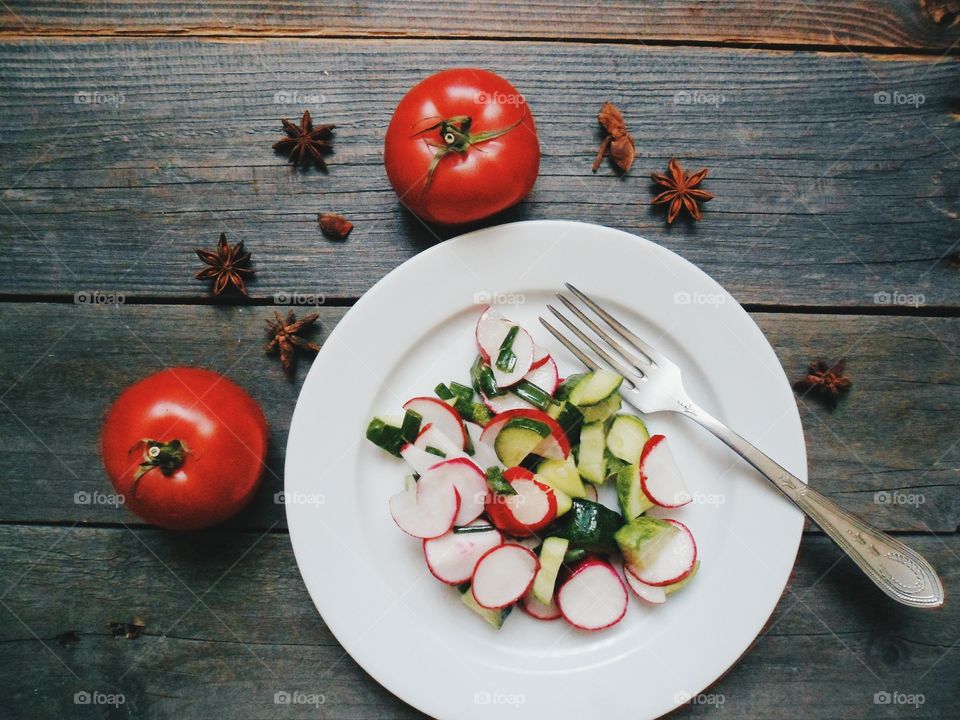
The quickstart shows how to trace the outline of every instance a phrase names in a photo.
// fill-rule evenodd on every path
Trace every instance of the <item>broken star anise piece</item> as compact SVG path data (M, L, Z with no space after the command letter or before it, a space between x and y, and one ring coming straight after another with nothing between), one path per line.
M264 348L266 352L279 351L280 361L286 371L292 373L295 363L297 349L310 350L316 352L320 350L320 346L299 336L300 331L305 327L314 323L319 317L319 313L311 313L296 321L294 310L290 309L285 320L279 312L275 312L275 320L266 320L267 333L271 338Z
M840 359L835 364L831 365L819 358L808 366L807 374L793 385L794 390L820 399L831 409L835 408L841 395L849 390L852 386L852 381L844 375L846 364L844 359Z
M299 165L304 165L312 163L321 169L326 170L327 166L323 155L332 151L332 131L336 126L331 124L313 125L309 111L305 111L298 126L286 119L281 120L286 135L273 145L274 151L286 153L290 162Z
M599 168L604 157L609 154L611 159L621 173L628 173L635 159L635 144L627 129L622 113L613 103L605 102L598 114L598 121L607 134L602 142L592 165L592 170L595 174Z
M667 188L652 199L651 204L656 205L670 203L666 222L671 225L679 214L681 208L685 208L694 220L700 220L702 216L698 202L705 202L715 198L712 194L696 187L704 180L709 172L707 168L703 168L692 174L686 173L675 158L668 161L668 175L657 173L652 173L650 178L657 184Z
M352 222L340 215L335 213L320 213L318 216L319 225L323 234L328 238L332 240L345 240L354 227Z
M209 266L198 271L195 276L198 280L214 279L213 291L214 295L220 295L227 287L232 287L246 296L246 289L243 277L247 275L254 275L254 270L249 265L251 254L244 251L243 240L232 246L227 243L225 233L221 233L216 251L197 249L195 251L199 258Z

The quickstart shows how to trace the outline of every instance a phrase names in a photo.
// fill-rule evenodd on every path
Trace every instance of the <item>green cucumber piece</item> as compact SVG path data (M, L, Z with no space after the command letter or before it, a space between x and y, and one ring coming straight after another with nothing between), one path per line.
M669 595L683 588L689 583L699 570L700 565L700 561L698 558L695 562L694 566L689 575L682 580L678 582L668 585L663 588L665 593Z
M570 393L569 400L575 405L582 407L597 405L616 393L623 381L623 377L604 368L600 368L590 373L578 382Z
M498 457L508 467L517 466L537 447L544 438L550 435L550 427L544 423L529 418L517 417L508 421L497 435L493 445Z
M366 438L379 447L398 457L402 457L400 453L400 449L406 442L404 439L401 427L389 423L383 419L375 416L370 422L366 430Z
M550 394L538 386L522 378L517 384L510 388L510 392L533 405L542 411L546 411L549 407L553 405L554 401Z
M564 563L571 565L578 563L587 557L588 551L582 548L571 548L566 553L564 557Z
M605 459L604 455L605 443L604 423L598 422L584 424L581 428L578 461L578 472L585 479L597 485L603 484L605 480Z
M412 410L406 410L404 416L401 427L401 434L404 440L409 443L414 443L420 430L422 423L422 415Z
M584 420L583 413L578 408L567 401L563 401L558 404L556 404L547 409L547 414L554 418L566 435L571 445L574 445L579 442L579 437L580 429Z
M478 604L474 598L468 583L465 590L462 585L459 589L462 603L481 617L494 628L498 630L502 627L504 621L512 609L512 606L495 610L484 608Z
M539 553L540 568L535 576L532 588L532 593L535 598L548 606L553 598L557 576L570 543L567 538L549 537L544 540Z
M629 464L618 458L611 453L609 449L605 449L605 472L606 480L612 480L615 484L617 477L617 475L621 469L628 466Z
M564 538L570 541L570 546L587 550L607 553L615 551L617 547L615 536L624 523L623 517L618 513L598 503L580 498L574 498L570 512L550 525L549 536Z
M500 495L515 495L517 492L506 478L505 478L501 469L496 466L492 466L485 471L488 486L493 492Z
M616 486L618 499L621 510L627 520L633 520L639 516L654 505L642 490L639 468L635 465L626 465L619 470L616 479Z
M588 375L588 373L579 373L568 376L559 386L555 394L556 399L561 401L568 399L571 392L578 383Z
M619 393L615 393L599 404L580 409L583 415L583 422L604 422L610 417L619 411L622 405L622 399Z
M641 516L633 519L615 533L615 540L621 551L627 563L639 568L654 557L657 553L674 535L680 531L677 527L666 521L646 516Z
M536 468L536 475L537 479L571 497L586 497L586 491L574 461L570 457L564 460L552 459L547 458L542 460Z
M644 423L637 417L627 414L620 414L615 417L606 436L607 447L613 455L629 464L638 464L644 447L650 435Z

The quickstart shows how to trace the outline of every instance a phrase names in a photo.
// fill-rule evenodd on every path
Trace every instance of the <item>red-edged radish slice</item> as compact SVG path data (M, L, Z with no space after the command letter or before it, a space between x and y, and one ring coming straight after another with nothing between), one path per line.
M484 511L490 491L486 481L486 475L472 461L466 458L455 458L448 460L441 460L430 468L420 481L425 477L434 477L439 476L445 478L454 485L458 492L460 499L459 509L454 520L454 525L459 526L466 525L481 515Z
M450 479L443 474L433 475L429 472L418 481L416 488L402 491L392 496L389 501L389 508L392 517L401 530L414 537L427 539L441 536L452 528L460 506L460 495Z
M531 370L541 367L544 364L551 359L549 352L544 348L535 344L534 348L533 359Z
M664 519L678 528L680 532L673 535L659 550L653 559L641 567L630 567L630 571L642 582L648 585L660 587L670 585L681 581L690 574L695 566L697 558L697 547L692 534L685 524L672 519Z
M459 444L460 449L466 448L468 444L468 435L459 414L447 403L437 398L423 396L412 398L403 405L403 409L416 412L422 416L422 426L432 424L436 430L442 433L453 442Z
M550 395L554 394L559 384L557 365L548 354L539 367L534 367L523 379L535 385ZM512 393L508 393L488 398L484 396L484 403L495 413L501 413L516 409L536 409L534 405Z
M423 475L432 467L444 459L417 446L407 442L400 450L401 455L415 473L419 475Z
M526 613L539 620L549 621L561 618L561 613L554 600L548 606L533 596L532 592L527 592L520 601L520 606Z
M565 620L575 627L585 630L600 630L618 623L625 615L628 602L627 591L615 568L608 563L597 559L586 559L577 567L556 593L556 602Z
M659 434L651 437L644 446L639 462L642 489L652 502L662 507L673 508L680 507L691 502L692 498L664 436Z
M586 491L585 499L590 500L594 502L598 502L598 492L596 486L588 482L584 482L585 493Z
M526 548L515 544L504 544L490 550L477 561L472 580L471 591L479 606L489 609L498 609L514 603L529 590L539 566L539 562L535 554Z
M510 420L516 418L527 418L547 425L550 430L550 435L544 438L532 451L541 456L562 460L569 456L570 452L569 440L559 424L547 414L537 409L515 409L496 415L485 427L481 436L482 440L492 447L496 447L496 437Z
M482 440L482 433L483 429L481 426L471 422L464 422L474 449L473 460L481 470L485 470L493 466L502 467L502 464L497 456L493 447Z
M423 541L423 550L428 569L439 580L448 584L457 585L470 580L477 562L489 550L502 544L503 536L498 530L484 521L475 521L466 527L478 529L467 532L450 531L440 537Z
M516 494L504 495L491 492L487 498L486 511L492 522L503 531L516 537L526 537L534 534L551 523L557 517L557 501L555 492L551 487L535 479L531 472L523 468L513 467L504 471L504 477L516 491Z
M426 424L422 428L415 441L414 445L420 449L433 448L440 451L444 454L443 457L437 456L439 461L444 459L463 458L468 458L467 454L453 441L447 436L439 431L431 424Z
M656 604L663 604L666 600L666 593L662 587L649 585L643 582L636 577L628 566L624 566L624 576L627 584L637 597L649 603Z
M475 331L476 342L480 353L486 363L490 364L490 357L487 348L496 345L497 351L505 336L506 332L503 328L504 318L492 305L488 305L483 311L478 319Z

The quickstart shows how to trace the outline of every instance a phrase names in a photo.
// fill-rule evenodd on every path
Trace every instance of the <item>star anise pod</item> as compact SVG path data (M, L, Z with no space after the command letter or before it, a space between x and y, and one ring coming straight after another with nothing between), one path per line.
M604 157L608 154L618 169L623 173L628 172L635 159L635 144L627 129L622 113L613 103L605 102L598 114L598 121L607 134L600 146L591 169L595 174L599 168Z
M673 223L682 208L685 208L694 220L700 220L702 216L698 202L705 202L715 198L712 194L696 187L704 180L709 172L707 168L703 168L692 174L688 174L683 170L676 158L669 160L668 167L669 175L652 173L651 178L657 184L667 188L652 199L651 204L655 205L669 203L669 207L667 219L668 224Z
M199 258L209 266L198 271L195 275L196 279L214 279L213 291L214 295L220 295L227 287L232 287L246 296L246 290L243 275L254 275L254 270L249 265L251 254L244 251L243 240L232 246L227 243L225 233L221 233L216 251L197 249L195 251Z
M275 312L275 319L266 321L267 332L271 339L265 346L265 352L279 351L280 361L286 371L292 373L295 363L297 349L310 350L316 352L320 350L320 346L299 336L300 331L305 327L314 323L319 317L319 313L311 313L296 321L294 310L290 309L285 320L279 312Z
M821 358L810 364L806 375L794 383L793 389L820 399L831 409L835 408L841 395L849 390L852 386L852 381L844 375L846 367L845 359L841 359L831 366Z
M340 215L335 213L320 213L318 216L318 222L322 232L326 237L332 240L345 240L354 227L352 222Z
M273 150L288 154L288 160L298 165L305 165L311 163L324 170L327 168L323 155L332 151L332 131L336 126L331 124L313 125L309 111L305 111L298 126L286 119L282 119L283 128L287 136L282 138L273 145Z

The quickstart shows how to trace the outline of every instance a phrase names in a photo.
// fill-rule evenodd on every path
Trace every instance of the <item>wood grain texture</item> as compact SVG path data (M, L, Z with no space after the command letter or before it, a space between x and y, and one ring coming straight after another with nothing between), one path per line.
M471 3L469 13L425 0L384 2L335 0L320 4L300 0L286 3L233 1L208 4L169 0L145 4L128 0L99 0L76 5L43 0L10 0L0 18L0 31L11 33L157 34L162 35L238 36L249 35L335 36L470 37L622 40L626 41L817 45L837 47L949 48L960 36L955 8L951 11L949 0L813 0L793 5L773 5L756 0L700 2L694 0L566 2L558 0L483 0Z
M0 673L0 684L9 717L76 717L75 692L123 693L125 701L115 716L145 718L279 718L322 717L351 719L423 717L378 686L342 650L314 608L303 585L286 535L226 532L181 535L149 530L0 527L0 582L6 591L0 604L0 663L15 672ZM738 665L706 692L723 705L694 704L680 710L678 717L712 717L721 710L728 717L817 719L914 717L941 719L960 715L957 674L960 657L955 649L960 618L955 602L934 613L900 607L879 594L825 537L805 535L791 583L767 627ZM909 541L939 568L949 596L958 593L957 537L914 536ZM138 640L113 639L106 624L140 618L147 627ZM274 705L278 690L325 696L322 707ZM925 695L920 707L874 705L875 693L896 692ZM72 629L80 635L78 641L63 647L55 638Z
M231 525L252 528L283 527L285 518L275 495L282 489L283 455L291 414L309 362L300 362L295 381L287 381L277 361L263 355L263 320L273 312L272 308L139 305L113 307L8 303L2 306L0 329L5 354L14 352L20 362L0 365L0 474L8 489L0 511L1 521L137 523L133 516L96 495L110 490L99 460L98 433L106 408L125 386L157 369L182 364L205 366L228 374L262 403L272 428L270 454L261 492ZM789 377L800 377L811 358L846 356L856 385L848 398L833 412L801 399L812 484L884 529L954 531L959 524L960 449L955 428L960 424L960 366L957 362L960 319L754 314L779 356ZM345 309L320 307L322 326L314 338L323 341ZM357 427L357 440L362 443L363 427Z
M544 154L540 178L529 200L490 222L559 217L601 223L647 236L697 263L746 303L873 307L877 293L911 293L928 306L960 308L960 272L942 259L957 245L958 187L957 62L952 58L645 47L601 44L343 40L50 40L6 42L0 49L5 113L0 118L0 263L0 295L61 294L97 289L154 297L203 298L206 288L191 277L198 264L192 248L213 245L222 230L232 240L245 239L259 273L250 291L262 299L284 291L317 292L332 297L355 298L396 265L453 231L429 229L400 208L382 169L382 134L397 100L430 68L473 63L501 71L525 94L536 114ZM662 211L651 209L649 171L662 169L674 154L689 167L710 166L706 188L716 194L701 224L666 227ZM279 117L297 117L307 103L317 117L339 125L329 174L293 170L269 149L279 132ZM588 169L599 139L594 113L608 98L618 101L637 140L639 155L633 174L618 180L607 167L595 176ZM316 229L316 212L341 211L357 224L347 243L330 243ZM877 92L924 96L919 106L875 104Z

